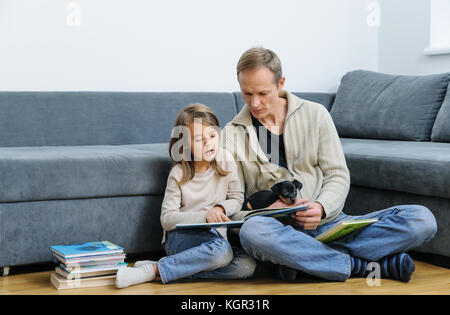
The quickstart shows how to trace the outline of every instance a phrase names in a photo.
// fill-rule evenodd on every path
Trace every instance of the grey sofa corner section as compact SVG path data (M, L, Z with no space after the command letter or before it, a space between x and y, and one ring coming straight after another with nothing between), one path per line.
M330 111L333 104L334 103L336 94L334 93L319 93L307 92L303 93L297 92L291 92L295 95L303 99L321 104L329 111ZM233 92L234 97L235 97L237 108L236 108L238 112L244 107L245 103L241 93L239 92Z
M436 218L438 229L437 236L415 250L450 257L449 243L450 235L448 228L450 209L450 146L449 141L450 101L448 88L450 77L450 73L422 76L397 76L359 70L347 73L343 78L330 112L338 131L350 173L351 187L344 209L345 213L355 215L362 214L402 204L418 204L428 207Z
M437 115L432 131L431 140L437 142L445 142L450 143L450 83L447 89L447 93L443 103Z
M411 76L391 75L362 70L348 72L342 79L331 112L332 117L335 122L340 137L398 140L429 141L434 121L446 94L450 79L450 73L422 76Z

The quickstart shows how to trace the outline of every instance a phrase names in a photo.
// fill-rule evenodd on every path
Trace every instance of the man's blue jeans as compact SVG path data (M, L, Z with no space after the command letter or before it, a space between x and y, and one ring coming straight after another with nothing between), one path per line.
M221 236L215 229L196 229L194 230L176 230L167 232L167 238L164 246L168 256L161 259L157 264L161 278L163 283L183 278L204 278L227 279L238 279L252 277L256 266L255 260L239 248L231 247L228 241Z
M403 205L394 207L360 216L350 216L342 213L330 222L319 226L314 230L306 231L301 228L283 224L276 219L268 217L255 217L246 221L240 230L240 238L241 244L245 251L259 260L287 266L324 279L336 281L344 281L351 276L351 266L350 255L372 261L377 261L386 256L397 253L408 251L431 239L435 235L437 228L434 216L426 207L414 205ZM354 233L326 245L313 238L341 220L362 219L378 217L379 221Z

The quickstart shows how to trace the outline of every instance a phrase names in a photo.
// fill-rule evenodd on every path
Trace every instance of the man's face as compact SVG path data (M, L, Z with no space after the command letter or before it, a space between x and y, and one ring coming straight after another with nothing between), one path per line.
M264 120L269 115L273 113L279 101L278 92L283 89L285 78L281 79L279 84L275 83L274 77L274 73L264 66L259 68L246 70L239 73L238 79L240 86L242 95L251 112L254 117L260 120Z

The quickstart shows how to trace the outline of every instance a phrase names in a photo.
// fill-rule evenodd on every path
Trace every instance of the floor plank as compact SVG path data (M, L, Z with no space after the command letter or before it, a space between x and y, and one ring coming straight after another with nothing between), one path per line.
M17 295L75 295L79 294L88 295L294 295L326 294L333 295L342 295L385 294L394 295L398 294L419 295L450 294L450 269L440 267L420 261L415 261L416 269L409 283L386 279L381 279L380 286L369 286L365 278L352 278L344 282L331 282L309 277L302 278L293 283L282 282L272 276L266 275L246 280L203 280L189 281L185 280L163 285L158 281L143 284L123 289L117 289L113 286L57 290L53 286L49 281L50 271L37 272L0 277L0 295L10 294Z

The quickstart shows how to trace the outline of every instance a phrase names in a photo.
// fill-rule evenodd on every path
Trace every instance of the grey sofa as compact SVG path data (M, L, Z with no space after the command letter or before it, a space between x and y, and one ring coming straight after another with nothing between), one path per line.
M222 127L235 116L244 104L240 93L64 92L0 92L0 247L0 266L15 266L52 261L47 246L97 240L107 240L122 245L128 254L149 253L163 254L160 244L162 233L159 217L162 199L171 162L168 156L168 142L175 117L179 109L189 103L199 102L209 105L220 119ZM320 103L329 109L341 138L351 175L351 188L345 208L347 214L360 214L398 204L415 203L426 205L435 214L438 224L438 233L432 241L420 247L417 251L450 257L450 235L448 214L450 210L450 109L449 74L421 77L401 77L356 70L345 75L337 93L293 93L303 98Z
M450 73L424 76L407 76L389 75L365 71L354 71L345 75L337 92L336 99L330 111L340 136L351 175L351 189L346 202L345 211L349 214L359 214L400 204L420 204L429 208L435 214L439 230L433 240L419 247L417 251L434 254L434 262L450 267L449 260L440 258L450 257L450 95Z

